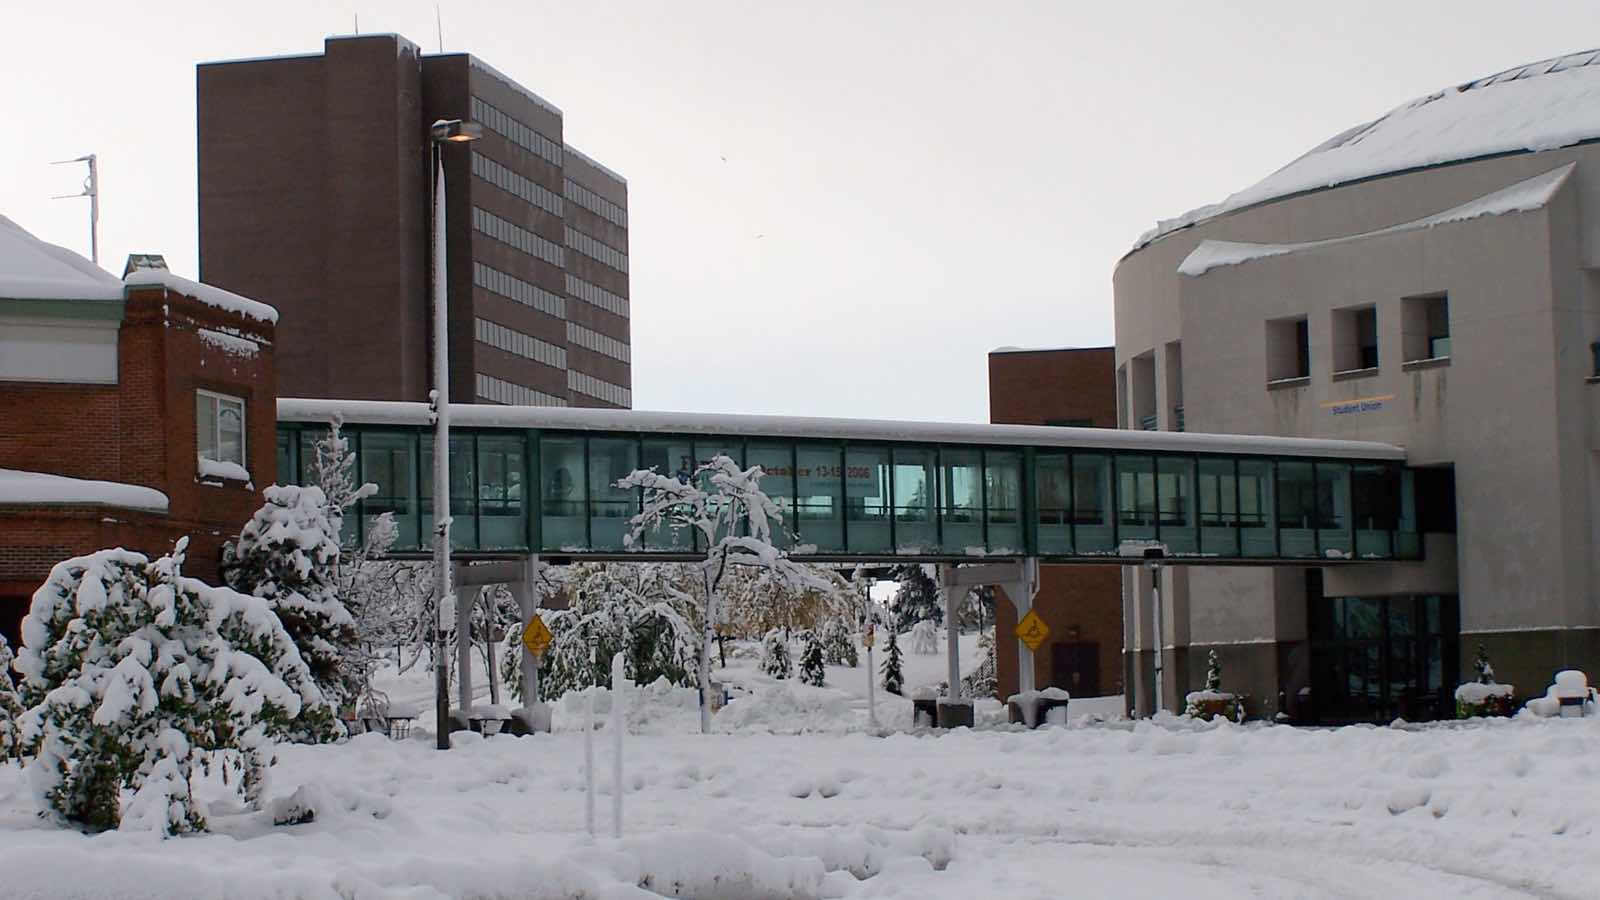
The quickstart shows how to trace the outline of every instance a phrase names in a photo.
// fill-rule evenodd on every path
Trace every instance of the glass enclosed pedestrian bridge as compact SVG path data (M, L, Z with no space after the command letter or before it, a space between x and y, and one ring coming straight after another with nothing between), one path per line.
M1107 562L1128 547L1160 542L1170 559L1221 565L1316 560L1320 564L1420 558L1421 552L1411 475L1400 447L1370 442L1062 427L955 424L458 404L451 409L450 477L453 544L458 557L488 559L530 555L598 559L685 559L697 556L693 534L661 532L624 542L642 497L613 484L640 467L691 479L697 464L720 454L764 470L763 487L784 512L784 533L778 540L800 558L822 561L963 561L1034 556L1046 562ZM358 479L378 485L356 517L364 531L379 513L393 513L399 525L398 555L425 556L430 539L433 432L428 406L420 403L279 399L276 461L280 480L307 483L318 442L337 412L358 459Z

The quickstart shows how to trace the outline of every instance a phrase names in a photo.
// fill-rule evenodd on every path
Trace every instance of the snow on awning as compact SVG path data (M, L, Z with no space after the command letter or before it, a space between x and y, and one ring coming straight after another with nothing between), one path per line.
M170 505L165 493L146 487L113 482L83 479L10 469L0 469L0 505L63 505L68 504L99 505L165 513Z
M74 252L40 240L8 218L0 215L0 298L24 300L65 300L120 301L123 297L123 284L111 274Z
M1308 249L1335 245L1363 239L1423 229L1483 217L1536 210L1545 207L1570 176L1576 164L1570 163L1551 171L1522 181L1434 215L1374 231L1324 240L1287 244L1275 244L1204 240L1182 261L1177 270L1180 274L1197 277L1213 269L1296 252Z
M1375 120L1342 132L1260 181L1222 201L1162 222L1135 241L1134 251L1176 230L1252 205L1372 177L1504 153L1550 150L1600 138L1600 52L1589 50L1515 68L1413 100Z

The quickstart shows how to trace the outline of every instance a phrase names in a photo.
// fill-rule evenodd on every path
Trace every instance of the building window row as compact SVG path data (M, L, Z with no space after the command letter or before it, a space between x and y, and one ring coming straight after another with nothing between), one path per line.
M480 399L505 405L556 407L568 406L567 400L531 388L516 384L482 373L476 373L477 394Z
M561 369L566 368L566 349L522 332L482 318L475 318L477 340L515 355Z
M559 267L564 267L564 249L557 244L478 207L473 207L474 228L492 238L514 247L530 255Z
M626 363L630 361L630 348L627 343L572 322L567 322L567 336L568 342L594 351Z
M570 178L566 178L564 186L565 198L574 202L582 207L623 228L627 227L627 210L620 205L605 198Z
M537 286L479 262L474 262L473 279L475 285L488 291L559 318L565 318L565 298Z
M631 407L631 390L578 371L568 370L568 387L572 390L618 406Z
M628 299L606 290L570 274L566 273L566 288L569 295L604 310L623 317L629 317L630 303Z
M563 198L548 189L477 152L472 152L472 174L538 207L558 216L564 215Z
M563 146L561 142L552 140L529 126L525 125L501 110L477 97L472 97L470 104L472 118L512 142L558 166L564 165Z
M1335 376L1378 371L1381 362L1378 304L1332 310L1329 340L1331 371ZM1449 359L1451 352L1448 296L1440 295L1401 298L1400 348L1403 363L1443 361ZM1268 382L1297 381L1311 376L1311 334L1307 315L1270 320L1266 324Z
M567 226L565 233L566 245L582 254L624 273L628 273L628 258L625 253L591 236Z

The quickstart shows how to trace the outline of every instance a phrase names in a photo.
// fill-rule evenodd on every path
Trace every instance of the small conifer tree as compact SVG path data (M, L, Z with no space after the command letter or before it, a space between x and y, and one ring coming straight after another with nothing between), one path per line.
M855 640L849 628L843 620L835 618L826 623L822 632L822 640L824 656L826 664L854 667L859 666L859 658Z
M1495 673L1483 643L1479 643L1477 647L1476 658L1474 666L1480 684L1495 684Z
M774 629L765 636L763 644L762 671L773 679L783 680L789 678L793 673L793 667L786 640L780 629Z
M802 637L804 647L801 658L800 675L802 682L818 687L825 686L825 661L822 641L815 631L806 631Z
M1221 692L1221 668L1215 649L1209 651L1205 690L1216 692Z
M896 630L891 627L888 631L888 639L885 650L885 659L882 665L883 685L885 690L894 694L902 694L905 680L903 670L903 657L899 648Z
M4 637L0 635L0 762L17 755L18 749L17 720L22 712L19 698L11 675L13 658L10 648Z

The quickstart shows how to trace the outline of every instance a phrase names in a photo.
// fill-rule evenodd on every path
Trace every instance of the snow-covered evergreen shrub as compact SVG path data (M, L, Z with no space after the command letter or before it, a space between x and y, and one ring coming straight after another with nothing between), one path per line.
M339 710L353 703L360 686L348 682L349 673L341 670L342 657L354 651L356 640L355 621L338 596L336 572L340 549L327 515L327 500L319 487L274 486L264 491L266 501L225 550L223 569L228 586L240 592L265 599L291 637L325 697Z
M0 762L15 756L18 749L17 721L21 714L22 708L12 676L13 654L5 638L0 635Z
M1457 718L1466 718L1490 716L1508 717L1513 713L1515 692L1513 685L1503 685L1496 682L1494 672L1484 645L1480 643L1477 648L1477 654L1474 666L1478 676L1475 681L1460 685L1455 692Z
M859 666L859 657L854 634L843 619L835 618L829 620L822 630L822 642L826 664L854 667Z
M274 739L327 740L334 736L332 713L294 644L266 601L180 575L187 542L184 538L173 553L152 563L139 553L112 549L59 563L35 596L23 626L24 646L16 661L24 707L20 732L31 786L45 806L62 820L92 830L112 829L125 821L174 834L203 829L206 823L189 789L196 769L222 768L224 781L252 805L259 803ZM135 792L125 810L120 795L125 788Z
M896 567L894 576L898 584L893 600L896 628L901 631L909 629L919 622L928 621L936 625L943 623L945 610L938 583L934 578L932 566L924 564L909 564Z
M773 629L764 637L761 664L762 672L775 679L783 680L789 678L793 673L793 667L787 641L780 629Z
M698 663L700 641L698 633L677 605L683 601L670 582L671 573L658 564L606 564L575 565L563 584L571 598L568 610L541 610L541 616L552 633L552 643L541 658L540 685L544 700L554 700L567 692L609 682L610 662L616 652L625 652L628 677L637 684L650 684L663 677L672 685L689 685ZM520 649L508 652L502 668L509 689L521 690ZM508 649L520 647L510 640L520 640L520 626L516 637L508 636Z
M826 677L823 645L820 636L814 631L807 631L802 636L803 647L800 664L800 680L804 683L818 687L824 686Z
M1221 667L1215 649L1209 652L1206 685L1202 691L1189 692L1186 696L1185 715L1206 720L1211 720L1220 716L1237 722L1242 716L1242 709L1236 695L1221 690Z
M938 643L938 628L932 621L924 620L915 623L911 630L912 652L917 655L935 655L939 652Z
M996 697L998 692L996 650L993 631L985 631L980 633L978 640L979 651L984 655L982 661L978 667L962 678L963 697Z
M886 691L895 694L902 694L905 682L902 653L898 645L897 633L894 628L888 628L888 638L885 649L885 658L881 668L883 679L883 686Z

